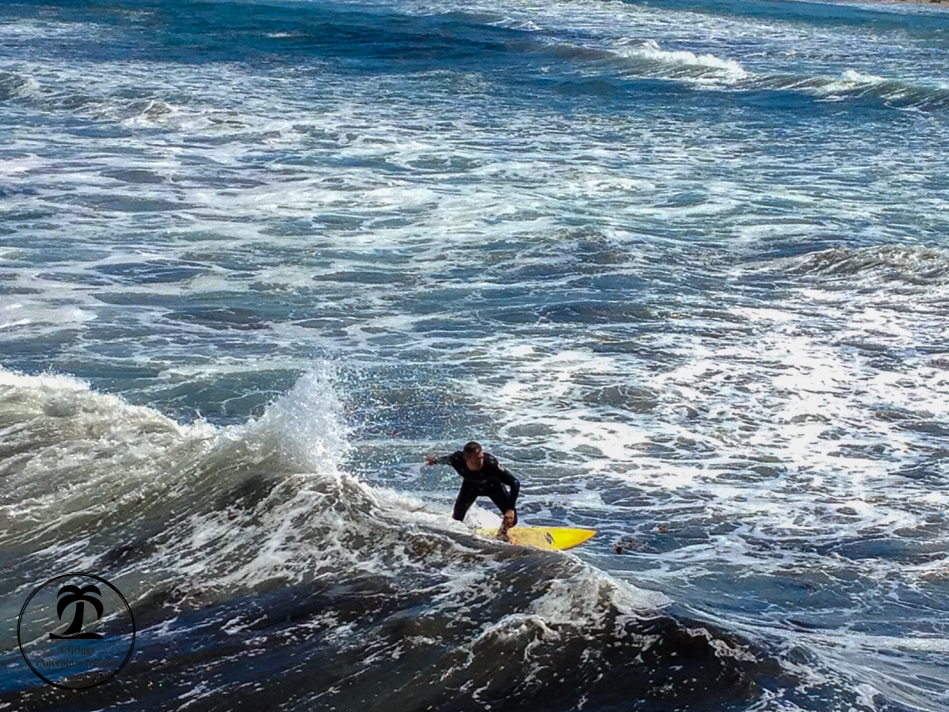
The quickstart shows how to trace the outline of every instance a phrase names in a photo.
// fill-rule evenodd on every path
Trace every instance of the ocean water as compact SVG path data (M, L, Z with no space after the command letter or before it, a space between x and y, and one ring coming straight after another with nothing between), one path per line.
M949 711L949 13L929 6L766 1L473 0L96 2L9 2L0 6L0 599L0 710L333 710L562 712L566 711ZM82 692L49 687L28 669L17 643L16 619L29 593L47 578L84 570L109 579L128 598L139 630L131 662L109 682ZM447 454L469 439L481 440L522 482L522 523L595 527L599 535L573 553L542 552L478 538L471 525L498 521L484 501L460 524L449 517L459 478L447 467L424 467L426 453Z

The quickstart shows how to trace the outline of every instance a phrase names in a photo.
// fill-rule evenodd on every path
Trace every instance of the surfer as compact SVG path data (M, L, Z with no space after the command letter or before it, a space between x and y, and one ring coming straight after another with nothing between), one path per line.
M484 451L479 443L472 441L466 444L463 449L442 457L431 455L426 456L426 465L449 464L462 476L463 481L454 505L453 518L461 522L478 496L488 496L500 510L503 516L503 521L498 533L499 538L507 540L507 531L517 523L517 516L515 506L520 487L519 481L501 465L493 455Z

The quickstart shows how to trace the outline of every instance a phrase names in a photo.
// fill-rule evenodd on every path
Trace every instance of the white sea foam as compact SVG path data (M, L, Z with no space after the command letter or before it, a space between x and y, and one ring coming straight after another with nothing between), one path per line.
M720 82L733 83L744 79L749 75L737 61L721 58L711 54L698 54L688 51L677 51L663 50L655 40L650 39L643 42L633 43L623 39L617 44L616 51L622 56L639 60L644 60L657 66L668 68L671 78L681 78L698 82Z
M938 616L946 496L939 491L949 372L943 367L945 262L914 247L939 243L946 199L941 137L927 123L857 122L859 105L813 117L808 97L932 103L944 89L942 61L884 28L837 27L607 2L520 3L488 0L457 8L460 14L481 12L528 47L544 81L516 93L492 68L339 75L322 63L256 74L250 63L63 62L51 55L6 67L24 80L9 110L35 112L38 121L17 126L1 169L4 219L14 226L3 249L0 335L12 345L7 358L88 373L120 392L187 412L209 407L238 426L180 425L151 409L137 410L65 377L1 375L0 386L20 389L32 416L49 424L3 509L7 530L55 564L91 563L92 521L160 519L169 531L148 536L157 548L114 560L139 595L178 575L207 576L223 595L346 571L397 578L445 568L435 605L462 607L493 593L503 545L474 538L468 525L497 524L495 513L476 507L465 526L448 517L456 481L443 478L413 500L368 486L345 473L362 445L395 453L391 460L354 463L391 486L417 482L412 465L431 442L482 438L522 480L526 521L598 526L602 533L578 554L700 608L718 595L721 619L755 618L757 632L814 611L785 592L796 582L818 581L859 615L883 600L909 605L906 620ZM597 93L574 96L549 89L575 77L601 77L637 91L642 77L710 89L699 101L617 108ZM600 616L592 597L609 587L588 571L589 579L563 581L508 624ZM324 352L334 353L355 390L338 394L331 375L308 375L281 393ZM398 5L399 12L444 13L429 0ZM368 411L364 426L343 427L345 409ZM617 556L608 546L622 536L639 547ZM756 113L755 102L789 101L780 111ZM72 549L51 542L66 533L83 545ZM717 90L762 94L723 100ZM814 258L773 259L819 250ZM45 443L58 430L73 439Z

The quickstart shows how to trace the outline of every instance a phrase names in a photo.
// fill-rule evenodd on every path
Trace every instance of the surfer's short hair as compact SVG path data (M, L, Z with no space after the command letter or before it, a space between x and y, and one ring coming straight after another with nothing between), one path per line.
M465 456L472 456L477 454L482 451L482 447L479 442L474 441L470 441L464 445L463 452Z

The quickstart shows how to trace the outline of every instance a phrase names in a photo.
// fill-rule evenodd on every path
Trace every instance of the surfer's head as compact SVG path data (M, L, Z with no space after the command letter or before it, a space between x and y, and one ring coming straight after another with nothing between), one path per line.
M469 470L475 471L480 470L483 465L484 457L482 447L477 441L470 441L463 446L463 454L466 465Z

